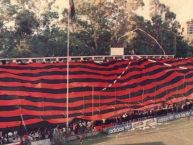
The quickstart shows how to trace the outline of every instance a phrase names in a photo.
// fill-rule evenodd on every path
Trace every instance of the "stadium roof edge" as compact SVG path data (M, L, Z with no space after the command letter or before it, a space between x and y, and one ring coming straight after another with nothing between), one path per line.
M104 55L100 56L70 56L69 59L72 60L88 60L90 59L98 61L110 58L119 59L134 58L132 57L140 58L138 57L143 58L174 58L174 55L121 55L123 56L118 55L116 56L106 55L102 56ZM30 58L0 58L0 61L10 61L27 60L65 60L68 58L66 57L34 57Z

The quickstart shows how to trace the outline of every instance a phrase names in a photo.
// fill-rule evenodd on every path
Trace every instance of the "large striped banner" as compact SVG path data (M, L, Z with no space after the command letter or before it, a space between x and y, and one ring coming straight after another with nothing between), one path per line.
M116 60L99 64L91 61L83 62L70 62L69 83L69 121L75 118L80 118L94 120L104 119L130 111L135 110L143 110L162 106L163 102L171 104L173 103L180 102L188 98L192 100L193 86L193 58L186 59L167 59L153 60L149 59L127 60ZM0 128L13 128L21 126L21 124L25 124L26 126L35 125L46 121L52 124L60 124L67 121L66 116L66 62L60 62L58 63L35 63L22 65L16 64L12 64L0 65Z

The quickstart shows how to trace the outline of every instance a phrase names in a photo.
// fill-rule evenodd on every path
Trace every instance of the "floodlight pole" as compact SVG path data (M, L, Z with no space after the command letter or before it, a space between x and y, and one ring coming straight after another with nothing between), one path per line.
M70 39L70 7L69 3L70 5L70 0L68 0L68 21L67 32L68 30L67 35L67 58L66 62L67 64L67 68L66 72L67 70L67 75L66 80L67 78L66 84L67 82L66 87L66 119L67 117L66 126L66 131L68 136L69 124L69 55Z

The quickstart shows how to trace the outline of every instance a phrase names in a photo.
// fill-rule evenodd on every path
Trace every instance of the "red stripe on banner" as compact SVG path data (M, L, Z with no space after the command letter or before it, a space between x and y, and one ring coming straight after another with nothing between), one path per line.
M155 63L147 60L136 60L130 61L126 60L122 61L113 61L108 63L98 64L91 62L70 62L70 72L75 74L69 76L70 80L69 87L70 91L69 96L69 121L75 118L79 118L93 120L98 120L105 119L122 114L129 111L136 110L144 110L162 106L162 102L170 104L181 102L188 98L193 100L193 86L191 85L193 82L193 70L192 62L193 58L177 60L176 59L158 60ZM66 89L66 63L56 63L50 64L35 63L25 65L9 64L0 66L0 109L0 118L4 119L0 121L0 128L17 127L21 125L21 120L17 121L21 114L23 115L25 124L28 125L39 123L45 121L56 124L66 122L66 94L64 93ZM189 70L183 71L178 67L187 67ZM172 67L168 67L162 63L167 63L172 65ZM160 88L165 83L167 86ZM172 71L170 75L165 75ZM94 92L90 89L94 87ZM166 78L159 79L164 76ZM99 82L95 82L98 78ZM10 121L2 121L6 119ZM172 89L173 91L167 92ZM172 81L178 79L177 81ZM62 83L57 83L58 81Z

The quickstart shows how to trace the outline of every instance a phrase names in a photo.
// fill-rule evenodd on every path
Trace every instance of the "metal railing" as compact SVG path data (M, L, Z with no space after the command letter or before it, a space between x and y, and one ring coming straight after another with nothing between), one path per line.
M86 60L101 61L115 59L119 60L124 59L142 58L174 58L174 55L124 55L120 56L120 55L115 56L105 55L103 56L70 56L69 59L71 61L82 61ZM55 61L66 61L67 59L67 57L35 57L33 58L0 58L0 61L16 62L20 61L24 62L35 61L33 62L38 62Z

